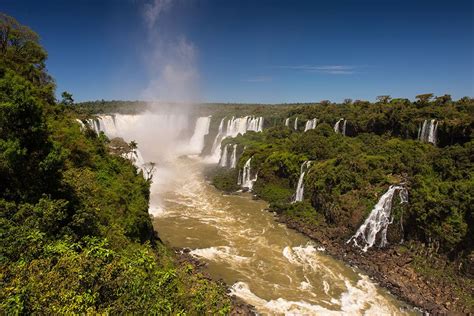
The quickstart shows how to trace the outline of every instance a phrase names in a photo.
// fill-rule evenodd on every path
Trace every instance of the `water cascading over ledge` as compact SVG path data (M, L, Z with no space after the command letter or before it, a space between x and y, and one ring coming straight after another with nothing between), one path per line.
M399 193L400 203L408 203L408 192L406 188L401 185L392 185L387 192L383 194L367 218L357 231L346 243L348 244L352 242L354 245L360 248L365 252L376 243L376 238L380 233L380 247L383 247L387 245L387 238L386 238L388 226L393 222L393 218L391 214L393 199L397 192Z
M423 124L419 127L418 132L418 140L435 145L437 144L437 136L438 122L433 119L429 121L428 120L424 120Z
M194 132L189 142L190 152L196 154L201 154L202 151L204 147L204 143L205 137L209 133L209 129L211 120L211 116L207 116L209 117L200 117L197 119Z
M315 118L311 120L308 120L306 123L304 132L309 131L307 130L315 129L317 124L317 118Z
M224 168L228 166L228 154L229 144L227 144L223 147L222 152L221 157L220 157L218 165Z
M252 177L251 163L252 157L246 161L246 162L242 170L242 172L239 172L238 185L251 191L253 188L254 183L257 181L258 177L258 173L255 173L254 177Z
M218 132L213 142L212 151L210 156L209 161L216 163L222 160L221 158L224 153L224 149L221 150L221 144L224 139L228 137L235 137L240 134L244 134L249 131L262 132L263 130L264 118L251 116L239 117L237 118L233 116L225 124L225 117L221 119L219 127Z
M346 120L342 118L335 123L334 127L334 131L343 135L344 137L346 134L346 130L347 120ZM341 123L342 121L342 125L341 127Z
M225 168L229 168L233 169L236 168L238 159L237 158L237 144L226 144L223 148L221 157L220 157L218 165L221 167ZM232 148L232 152L230 155L229 153L231 146Z
M306 173L309 169L311 165L311 161L304 161L300 168L300 174L299 179L297 185L295 196L293 203L295 202L299 202L303 201L304 195L304 178Z

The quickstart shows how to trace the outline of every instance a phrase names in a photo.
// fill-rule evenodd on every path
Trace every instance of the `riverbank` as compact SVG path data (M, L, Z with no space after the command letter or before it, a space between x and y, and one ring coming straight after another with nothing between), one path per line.
M251 305L246 303L241 299L234 295L231 295L231 288L225 281L221 279L217 280L213 279L206 269L207 264L201 260L190 254L191 249L187 248L173 248L176 257L176 261L179 265L191 267L190 272L199 277L207 280L214 283L222 289L224 289L228 295L231 301L231 306L230 310L229 315L257 315L255 307Z
M346 244L342 237L346 234L335 228L309 225L283 214L277 214L278 221L285 224L290 228L302 233L323 246L330 255L360 269L400 299L408 303L432 314L473 313L474 309L473 301L474 283L472 279L460 277L455 271L456 267L446 259L434 253L433 249L424 247L420 244L413 243L401 245L390 245L383 249L370 249L366 252Z

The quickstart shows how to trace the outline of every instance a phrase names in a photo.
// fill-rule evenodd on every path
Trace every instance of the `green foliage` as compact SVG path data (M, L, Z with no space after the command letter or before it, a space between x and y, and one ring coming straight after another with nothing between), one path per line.
M220 168L216 170L215 170L212 175L212 184L217 188L225 192L235 192L239 187L237 184L238 171L235 169L228 170L226 169Z
M339 238L345 241L363 221L389 185L403 183L409 190L409 205L401 207L395 201L393 213L397 225L392 225L391 242L398 242L401 238L440 244L440 250L454 257L467 255L474 249L474 216L472 211L474 142L470 130L473 123L472 100L465 99L455 102L446 97L442 97L443 108L434 101L421 107L403 99L391 99L381 95L380 102L372 105L360 102L348 102L344 105L306 106L288 108L282 107L277 117L299 117L301 121L317 117L321 121L315 129L302 133L283 127L283 120L275 122L281 126L267 128L261 133L250 133L231 139L225 139L225 143L235 143L246 150L240 154L238 168L242 168L247 158L252 157L252 169L258 172L258 179L253 188L254 193L269 202L273 210L313 226L324 225L343 231ZM439 135L446 138L443 146L439 147L414 140L420 121L435 116L443 125ZM291 204L300 172L300 165L307 160L313 161L304 179L304 202ZM341 117L349 119L347 137L333 131L332 124ZM226 183L236 183L237 172L226 173ZM421 96L422 102L430 102L428 96ZM225 190L235 190L232 185ZM396 231L402 224L403 230ZM454 134L442 136L445 132ZM455 126L463 126L458 131Z
M98 313L108 314L135 313L166 314L216 314L229 312L230 300L226 295L225 288L175 262L174 257L155 237L148 211L150 181L143 178L129 161L108 151L108 138L89 131L82 131L70 109L53 103L53 83L44 69L46 54L39 45L37 35L11 18L2 14L0 20L0 164L0 314L75 314ZM73 102L71 94L63 93L63 105L69 105Z

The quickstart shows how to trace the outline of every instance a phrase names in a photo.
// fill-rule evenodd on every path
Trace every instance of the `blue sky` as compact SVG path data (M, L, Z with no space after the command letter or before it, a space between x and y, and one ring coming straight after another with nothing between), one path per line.
M418 93L452 94L454 98L474 95L474 14L472 1L362 0L307 1L249 0L110 0L52 1L2 0L0 10L16 18L40 34L42 43L49 53L48 68L57 81L58 93L67 89L78 101L104 99L156 99L167 100L184 98L205 101L274 103L319 101L325 99L340 101L346 98L372 100L378 95L386 94L413 99Z

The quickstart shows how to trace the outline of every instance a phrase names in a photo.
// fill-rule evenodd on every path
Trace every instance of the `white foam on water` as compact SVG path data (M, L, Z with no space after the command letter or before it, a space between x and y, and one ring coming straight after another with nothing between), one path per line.
M195 249L190 252L193 256L204 258L211 261L224 261L229 262L233 264L239 264L247 262L251 259L250 258L238 255L234 248L227 246L218 246L214 247L204 248L199 249Z
M231 288L231 294L235 295L252 305L256 307L259 312L273 314L298 315L311 315L324 313L325 314L335 314L338 312L330 310L318 305L313 305L304 301L293 301L280 298L268 301L258 296L251 291L248 284L244 282L236 282Z
M326 295L329 295L330 286L328 282L325 280L323 280L323 285L324 291Z

